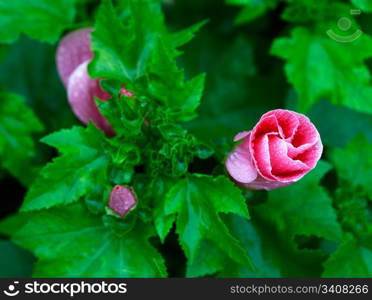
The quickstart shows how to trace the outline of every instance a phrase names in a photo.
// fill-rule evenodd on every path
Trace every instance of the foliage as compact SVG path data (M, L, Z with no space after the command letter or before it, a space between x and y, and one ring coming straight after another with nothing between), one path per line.
M2 30L0 37L0 41L6 43L15 42L21 33L26 34L33 38L46 42L52 43L57 41L62 31L67 27L72 24L75 14L75 4L76 0L57 0L53 1L43 0L34 0L28 1L16 0L12 1L0 0L0 26L8 30Z
M0 85L0 143L1 187L9 193L27 188L24 196L2 199L0 210L1 253L10 259L0 258L0 277L29 276L46 277L202 277L372 277L372 216L371 205L372 99L371 70L372 42L367 30L355 41L341 43L326 35L328 29L346 37L358 28L358 17L349 13L351 8L360 8L364 15L372 11L369 2L361 0L342 1L282 0L197 0L160 1L156 0L48 1L0 1L0 23L5 30L0 34ZM325 149L323 157L315 169L295 184L272 191L243 191L230 180L224 170L224 159L233 146L232 139L237 132L250 129L266 111L280 107L306 113L319 130ZM107 102L95 100L99 110L115 129L116 135L109 138L92 124L76 126L56 74L54 59L56 43L65 32L85 26L95 27L91 37L94 56L88 67L91 78L101 78L100 86L112 96ZM115 185L126 185L135 191L138 204L124 219L107 212L108 196ZM336 28L340 17L351 19L351 29L343 32ZM135 96L129 97L120 92L123 87ZM9 262L16 268L9 272Z
M0 155L2 167L6 169L14 176L19 178L22 183L27 184L31 183L32 178L35 174L34 166L32 160L35 155L35 142L32 135L42 130L43 126L31 110L25 105L24 100L21 96L14 94L1 91L0 94L0 113L1 117L0 124L0 130L2 138L0 141Z

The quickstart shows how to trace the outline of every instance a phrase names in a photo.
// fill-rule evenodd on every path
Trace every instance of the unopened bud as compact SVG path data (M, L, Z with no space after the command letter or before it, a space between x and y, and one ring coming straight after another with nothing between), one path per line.
M129 97L134 97L134 93L126 89L125 85L122 85L120 92L120 96L121 95L131 98Z
M122 217L124 217L130 210L134 209L137 203L136 197L133 191L127 187L123 186L116 185L113 189L110 195L109 206L112 212L116 213L117 214Z

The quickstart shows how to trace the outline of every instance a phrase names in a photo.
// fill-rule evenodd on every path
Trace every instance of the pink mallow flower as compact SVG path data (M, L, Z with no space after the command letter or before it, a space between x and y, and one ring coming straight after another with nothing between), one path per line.
M110 195L110 198L108 206L113 213L117 214L121 217L122 217L126 216L128 212L134 209L137 203L136 197L132 190L127 187L123 186L116 185L113 189Z
M232 152L230 152L225 163L227 171L233 180L239 185L247 189L259 189L270 190L288 185L297 181L315 167L322 154L323 147L320 136L316 128L306 116L292 111L286 110L278 109L265 113L251 131L241 132L235 136L234 141L241 141Z
M63 83L67 90L68 100L73 111L78 118L86 125L90 120L99 128L105 132L109 136L114 136L115 132L109 123L99 111L94 100L94 97L98 98L103 101L107 101L111 95L102 90L99 84L100 79L91 79L88 73L87 66L93 57L91 46L90 36L93 28L84 28L72 32L66 35L60 42L57 49L56 60L58 73Z

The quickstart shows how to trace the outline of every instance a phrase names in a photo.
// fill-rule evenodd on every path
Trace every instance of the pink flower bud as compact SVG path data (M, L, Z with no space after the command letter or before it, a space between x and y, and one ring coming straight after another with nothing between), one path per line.
M136 197L132 191L132 190L126 187L122 186L116 185L113 189L110 195L109 206L110 209L115 213L122 217L124 217L130 210L134 209L137 203Z
M98 79L91 79L87 71L88 61L86 61L79 65L69 77L67 89L68 100L73 111L78 118L85 124L92 120L96 126L102 130L109 136L114 136L115 132L107 120L102 115L99 111L94 99L95 97L104 101L107 101L111 96L100 88Z
M264 114L252 130L239 133L233 141L242 140L228 156L225 165L230 176L240 185L248 189L262 189L269 190L289 185L297 181L315 167L322 154L323 147L319 133L315 127L306 116L292 111L287 110L277 109Z
M68 34L61 40L57 49L56 61L59 75L67 90L68 100L73 111L78 118L86 125L90 120L99 128L105 132L109 136L115 135L114 131L109 123L100 113L93 98L95 97L106 102L111 96L100 88L99 79L91 79L88 73L87 66L93 56L91 49L90 35L93 29L91 28L83 28Z
M94 28L83 28L72 32L66 35L59 43L57 50L56 59L57 69L60 77L65 86L67 86L68 80L69 77L72 73L80 64L84 62L89 61L93 58L93 54L90 47L90 35L93 29Z
M133 93L130 91L126 89L125 85L122 85L120 92L120 96L121 95L131 98L129 97L134 97L134 93Z

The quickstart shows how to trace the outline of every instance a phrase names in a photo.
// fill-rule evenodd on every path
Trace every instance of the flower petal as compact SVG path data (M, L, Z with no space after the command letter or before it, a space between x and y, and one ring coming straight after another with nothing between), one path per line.
M87 71L88 60L77 67L75 71L71 75L68 81L68 85L67 89L69 102L76 116L85 124L91 121L99 128L106 132L110 136L114 135L114 132L111 126L108 122L100 113L94 101L94 96L102 100L108 100L111 96L102 90L99 85L99 79L91 79Z
M275 180L270 180L266 179L259 175L258 176L254 181L250 183L246 183L242 184L243 187L247 189L260 190L272 190L278 188L287 186L293 183L291 182L283 182Z
M272 175L281 180L290 181L294 181L305 174L309 169L309 168L306 164L299 160L294 160L288 156L287 143L286 141L276 136L270 136L268 144L269 144L270 159L272 168Z
M287 141L291 141L300 123L297 117L293 112L292 112L288 110L278 109L268 113L268 115L274 115L276 118L280 127L281 131L283 134L283 138L289 140Z
M303 162L311 169L315 167L318 161L321 157L323 149L323 146L321 141L319 137L319 140L311 147L302 153L298 155L297 155L296 159L300 160Z
M298 147L304 144L312 144L316 143L319 139L319 134L316 128L306 116L296 113L295 113L300 123L292 140L292 142L293 146Z
M58 73L64 85L67 86L69 77L78 66L85 61L91 60L93 56L92 52L90 48L90 34L93 28L84 28L72 32L65 36L60 42L57 49L56 60Z
M258 171L264 178L270 179L274 179L276 178L272 176L272 170L270 158L269 145L269 134L265 134L255 139L254 140L252 135L251 138L251 142L250 144L251 148L250 150L252 155L252 159L257 167Z
M232 178L239 182L244 183L248 183L256 179L257 175L257 171L252 161L251 155L249 149L249 134L248 137L231 152L229 154L226 161L225 165L228 172Z
M233 141L236 142L246 137L250 134L251 131L242 131L244 132L240 132L234 137Z
M131 210L136 206L137 202L136 198L132 191L128 188L124 186L122 186L116 185L113 189L110 195L109 206L109 207L113 212L118 214L122 217L123 217Z
M264 114L251 132L249 139L249 152L251 156L249 168L255 167L257 171L257 176L253 181L247 182L242 182L239 174L232 176L240 185L248 189L262 189L269 190L289 185L297 181L314 168L321 156L323 148L319 133L307 117L301 114L287 110L277 109ZM234 157L230 153L227 164L231 174L233 170L240 170L245 166L240 166L245 162L241 159ZM238 140L242 138L246 141L245 132L237 134L234 140ZM243 146L241 151L245 150ZM231 161L233 157L235 161Z
M277 120L275 116L273 115L266 116L264 115L256 125L252 131L252 137L253 139L262 135L269 133L276 133L280 134L279 129L279 125Z

